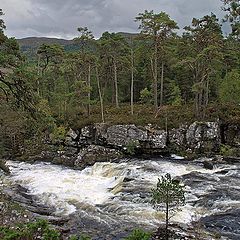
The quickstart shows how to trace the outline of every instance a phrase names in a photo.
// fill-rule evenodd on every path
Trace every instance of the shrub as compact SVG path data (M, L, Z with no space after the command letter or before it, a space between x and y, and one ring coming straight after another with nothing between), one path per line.
M70 237L70 240L91 240L91 238L86 235L82 234L84 235L81 235L81 237L79 237L75 235Z
M130 140L126 146L126 153L130 155L134 155L138 144L138 142L136 141L131 140L131 142Z
M147 232L144 232L144 231L140 229L138 229L134 230L127 238L124 239L127 240L150 240L151 236L151 233Z
M53 131L50 135L50 139L54 142L61 142L65 140L66 135L67 131L65 127L63 126L58 126L60 127L55 127Z
M60 238L60 233L56 230L50 227L47 221L45 220L37 220L39 221L29 223L24 225L20 225L16 227L12 228L6 227L0 227L0 239L3 240L21 240L25 239L30 240L40 239L45 240L59 240Z
M220 148L220 154L224 156L231 156L235 154L234 149L227 145L222 144Z
M152 98L152 94L147 88L143 88L145 89L141 90L140 94L140 98L142 103L150 103L150 102Z

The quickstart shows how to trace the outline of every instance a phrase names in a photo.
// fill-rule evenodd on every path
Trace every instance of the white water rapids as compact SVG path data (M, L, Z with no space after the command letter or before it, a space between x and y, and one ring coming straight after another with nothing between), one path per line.
M203 216L233 208L240 205L240 199L231 199L231 197L225 195L217 197L217 199L203 198L208 194L215 194L217 188L221 185L221 181L234 175L234 167L224 173L220 172L228 167L223 165L212 170L206 170L201 165L193 164L181 163L181 161L169 161L162 160L124 160L119 163L97 163L93 166L82 171L70 169L60 166L44 163L29 164L9 161L8 164L12 173L10 180L28 189L30 195L34 195L40 203L55 208L53 215L63 215L78 214L88 220L100 225L124 227L132 223L142 226L149 226L156 227L160 222L164 220L164 214L160 212L156 212L148 201L150 201L149 194L156 185L158 178L163 175L169 173L174 177L180 177L185 185L186 193L186 205L181 208L174 216L172 221L184 223L188 223ZM222 186L226 186L225 181Z

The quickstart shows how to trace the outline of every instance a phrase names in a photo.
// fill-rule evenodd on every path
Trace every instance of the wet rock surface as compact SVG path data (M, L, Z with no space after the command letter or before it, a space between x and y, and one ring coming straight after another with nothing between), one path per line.
M239 210L240 202L239 188L240 176L240 172L239 165L234 166L230 165L226 165L226 166L223 170L215 171L214 174L208 175L210 174L192 172L181 177L181 181L186 185L196 190L195 196L198 197L192 199L194 206L202 208L202 212L209 216L207 216L200 219L200 223L204 225L206 229L214 233L218 233L223 236L227 237L227 239L236 239L236 240L240 238L240 221L239 217L240 209Z
M10 170L8 166L6 165L6 161L5 160L1 160L0 158L0 172L1 170L6 174L10 174Z
M13 202L15 202L20 203L22 207L32 213L35 213L41 215L48 216L52 215L55 210L55 209L48 206L44 206L43 204L38 203L37 199L32 196L25 187L23 187L20 185L14 185L10 187L12 188L8 188L4 190L5 194L10 197Z
M97 162L104 162L108 161L110 162L115 161L121 157L122 157L122 155L120 151L113 149L100 146L96 145L91 145L87 147L82 149L81 149L77 156L77 158L74 163L74 167L81 169L84 169L85 167L94 165Z
M32 213L26 209L20 204L14 201L13 200L9 194L5 191L7 186L3 180L6 176L3 175L0 170L0 226L12 226L16 224L22 223L26 223L33 219L33 213Z
M239 240L240 238L240 209L234 209L236 210L227 211L223 213L216 214L202 218L201 221L206 227L209 230L215 232L219 232L221 235L233 240Z

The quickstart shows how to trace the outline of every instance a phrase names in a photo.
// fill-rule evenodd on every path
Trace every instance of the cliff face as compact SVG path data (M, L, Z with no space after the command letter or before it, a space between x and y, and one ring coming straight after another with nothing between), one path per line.
M80 129L78 145L91 144L105 146L123 151L128 150L131 146L136 152L145 153L168 153L169 151L188 150L192 152L200 152L198 153L209 151L209 152L216 151L219 147L221 142L220 133L220 125L216 122L208 122L200 123L196 122L189 126L182 126L177 129L172 129L168 131L156 128L150 125L143 127L137 127L134 125L118 125L108 126L105 124L98 124ZM68 142L74 141L68 133Z
M96 162L107 161L114 161L126 155L156 155L169 155L173 152L184 156L193 157L197 155L203 155L212 156L220 153L221 144L229 145L239 149L240 143L240 132L238 126L223 126L217 122L194 122L193 124L182 126L176 129L165 130L149 125L142 127L138 127L134 125L118 125L96 124L88 126L78 130L70 129L67 134L65 140L61 142L53 144L51 141L44 145L47 147L39 155L31 156L23 160L37 161L35 160L45 161L49 161L54 163L82 169L87 166L92 165Z

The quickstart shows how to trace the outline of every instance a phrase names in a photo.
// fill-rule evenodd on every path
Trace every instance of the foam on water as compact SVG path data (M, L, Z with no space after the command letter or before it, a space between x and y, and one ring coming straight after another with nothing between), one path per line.
M70 214L76 210L75 206L71 202L85 203L93 205L101 204L114 195L108 190L115 187L121 179L114 177L105 177L98 175L90 174L90 169L86 169L82 172L53 165L40 163L38 164L33 164L10 162L8 163L13 174L11 178L14 181L19 183L28 189L32 195L38 196L42 203L52 205L57 207L57 213Z
M100 211L97 210L100 215L102 211L104 215L97 218L102 219L106 216L115 221L117 219L123 219L136 222L156 225L160 221L164 221L164 214L156 212L149 203L148 199L141 197L141 193L149 193L156 184L159 177L169 173L174 177L184 175L193 172L199 172L205 174L211 174L220 170L219 169L207 170L200 166L188 164L183 164L167 161L155 161L151 160L145 161L135 160L137 161L124 161L120 163L111 163L107 162L101 163L97 163L93 166L80 171L44 163L33 164L13 162L8 162L12 173L11 180L20 184L28 189L31 194L36 196L41 203L56 207L56 214L70 214L81 209L86 212L91 208L97 209L102 206ZM194 192L190 187L186 187L187 193L187 203L173 218L174 221L186 223L191 222L198 212L205 211L200 208L194 207L191 203L199 200L195 193L202 194L208 189L199 189ZM122 182L126 176L132 181L126 183ZM217 176L213 179L217 181Z

